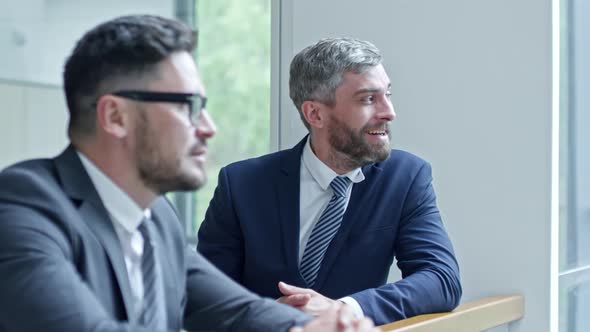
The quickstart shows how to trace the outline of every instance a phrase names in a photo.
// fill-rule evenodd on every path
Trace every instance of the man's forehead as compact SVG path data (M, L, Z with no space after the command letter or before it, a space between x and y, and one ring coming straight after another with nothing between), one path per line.
M202 94L206 93L200 76L193 59L187 52L184 53L176 53L162 61L159 67L157 78L150 82L150 87L157 89L163 89L178 92L197 93Z
M354 92L365 90L378 90L389 89L391 85L389 78L382 66L378 65L370 68L360 73L350 72L344 73L340 88Z

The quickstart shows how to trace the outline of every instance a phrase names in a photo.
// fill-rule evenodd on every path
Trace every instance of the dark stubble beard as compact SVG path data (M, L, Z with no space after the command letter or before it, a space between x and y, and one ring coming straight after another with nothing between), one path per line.
M336 151L340 152L340 161L345 169L353 169L364 166L371 163L384 161L390 156L390 146L389 141L379 144L370 144L364 139L364 134L367 130L376 129L374 125L372 126L366 125L357 132L335 117L331 117L331 125L329 128L329 141L331 145Z
M137 143L137 147L135 153L135 158L137 165L140 178L146 186L158 194L163 194L173 191L189 191L198 189L205 183L196 176L191 175L187 170L183 171L181 167L181 159L183 156L176 153L167 159L162 149L166 148L173 149L175 147L163 147L158 144L158 136L156 132L150 128L149 122L144 112L140 112L138 125L135 132Z

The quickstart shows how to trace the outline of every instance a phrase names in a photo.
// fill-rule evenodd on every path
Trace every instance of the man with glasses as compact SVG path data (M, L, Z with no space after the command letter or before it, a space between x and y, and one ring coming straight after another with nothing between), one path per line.
M78 43L65 65L64 86L70 117L68 132L71 143L57 158L23 161L0 172L0 330L8 332L44 331L135 331L139 332L170 331L319 331L375 331L370 320L351 320L346 307L335 305L315 319L285 305L252 294L226 277L193 250L187 249L178 217L168 200L162 195L170 191L198 189L207 178L203 168L207 152L207 140L215 135L216 128L206 109L205 91L190 53L194 46L194 33L181 23L154 16L126 16L104 23L89 31Z

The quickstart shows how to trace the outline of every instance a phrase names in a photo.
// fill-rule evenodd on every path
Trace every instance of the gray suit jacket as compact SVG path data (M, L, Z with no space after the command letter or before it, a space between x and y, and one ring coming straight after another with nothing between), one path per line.
M131 293L124 260L115 230L104 206L74 149L71 145L57 158L26 161L12 166L0 173L0 332L53 331L59 332L110 331L148 331L137 324L130 303ZM311 318L298 311L252 294L230 280L194 251L187 248L180 223L173 208L165 198L158 198L152 206L152 217L157 230L158 253L163 269L169 331L179 331L182 327L190 331L280 331L296 324L302 324Z

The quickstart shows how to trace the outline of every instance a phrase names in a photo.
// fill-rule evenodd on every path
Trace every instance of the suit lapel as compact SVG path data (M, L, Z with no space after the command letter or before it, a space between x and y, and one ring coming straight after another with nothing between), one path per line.
M300 173L301 155L307 136L301 142L282 156L280 163L280 170L276 184L276 191L278 199L279 215L282 237L283 250L287 261L287 265L294 271L299 271L298 262L299 245L300 223ZM304 283L303 279L299 274L300 282Z
M154 240L157 245L156 249L160 266L164 286L166 309L168 320L168 324L173 323L176 327L176 319L179 315L179 306L175 305L181 302L177 297L179 289L184 289L184 286L180 288L177 284L177 279L175 276L174 271L178 271L178 269L174 269L171 262L172 258L168 257L169 252L170 253L174 251L168 247L161 234L164 234L163 229L167 220L163 220L158 206L160 206L158 203L154 204L152 210L152 219L154 222L158 231L153 234Z
M73 146L69 146L64 152L55 159L56 168L63 185L64 190L72 199L80 201L79 212L82 221L86 223L101 243L108 256L116 278L122 297L129 322L134 320L133 306L131 302L132 295L125 263L120 243L111 220L106 209L97 193L93 184L85 170Z
M343 218L340 228L332 240L324 256L314 287L316 290L321 289L331 268L339 255L339 253L346 244L346 241L353 226L359 220L366 220L369 212L363 208L363 201L366 197L366 193L371 191L375 183L376 176L381 170L376 163L363 167L363 173L365 176L365 180L359 183L354 184L350 199Z

